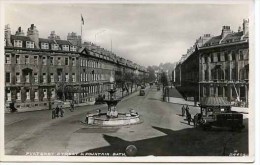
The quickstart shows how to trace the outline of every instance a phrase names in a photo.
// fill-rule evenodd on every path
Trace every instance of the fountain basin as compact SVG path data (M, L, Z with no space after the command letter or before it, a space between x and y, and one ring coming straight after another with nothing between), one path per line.
M120 113L119 112L118 117L108 117L106 113L101 113L99 114L90 114L85 118L89 118L86 120L85 119L85 123L89 125L108 126L113 126L128 125L141 123L140 116L137 114L134 115L129 113Z

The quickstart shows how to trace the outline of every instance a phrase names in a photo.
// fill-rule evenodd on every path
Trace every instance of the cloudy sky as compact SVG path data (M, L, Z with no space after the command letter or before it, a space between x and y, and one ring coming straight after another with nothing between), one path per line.
M249 18L249 6L246 4L224 4L220 5L212 4L122 4L50 4L44 3L38 4L17 4L14 3L5 5L5 24L10 24L13 34L20 25L25 33L30 24L35 24L40 34L40 38L47 38L51 31L55 30L57 35L60 35L62 39L66 39L68 32L75 32L80 35L81 27L81 23L80 14L84 17L85 24L82 26L83 36L83 40L90 41L110 50L112 45L112 49L116 54L145 66L152 65L156 65L167 62L175 62L179 60L182 54L185 54L188 48L193 45L196 39L200 36L207 33L215 35L219 35L223 25L229 25L233 31L237 31L238 27L242 25L243 18Z

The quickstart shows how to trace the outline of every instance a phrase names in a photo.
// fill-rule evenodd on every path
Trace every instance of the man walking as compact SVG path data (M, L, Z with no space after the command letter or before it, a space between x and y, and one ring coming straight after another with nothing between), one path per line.
M190 125L191 119L191 114L190 114L188 105L187 104L185 111L186 109L186 118L188 122L189 126Z
M61 115L59 116L63 117L64 111L62 108L62 107L61 105L60 110Z
M70 103L70 111L73 112L74 110L74 104L72 100Z
M183 104L182 109L182 116L185 116L185 106Z
M54 107L52 110L52 119L55 119L56 117L56 109Z

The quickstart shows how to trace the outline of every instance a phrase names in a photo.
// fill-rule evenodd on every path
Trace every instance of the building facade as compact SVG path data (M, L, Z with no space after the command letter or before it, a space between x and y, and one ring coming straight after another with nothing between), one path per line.
M146 72L145 68L130 61L125 59L119 64L120 57L117 56L113 53L91 43L85 43L81 45L81 37L76 35L76 33L69 33L67 39L68 40L62 40L52 31L48 39L43 38L39 38L39 33L36 27L33 23L27 30L27 35L25 35L20 26L14 35L12 35L8 24L5 28L5 96L6 107L10 103L15 103L16 108L20 109L27 108L35 109L50 108L54 100L58 99L65 100L67 99L76 101L76 104L81 103L92 103L98 95L104 95L110 86L110 82L115 80L115 71L124 68L133 72L138 71L142 73Z
M229 26L223 26L222 31L220 35L208 38L203 44L199 45L197 44L196 48L191 55L190 55L180 64L181 70L181 75L176 75L179 80L181 79L181 85L182 93L199 101L201 97L217 96L226 97L227 100L239 106L248 106L249 73L249 45L248 28L249 20L243 20L243 30L239 26L238 32L232 32ZM179 70L177 67L175 72Z

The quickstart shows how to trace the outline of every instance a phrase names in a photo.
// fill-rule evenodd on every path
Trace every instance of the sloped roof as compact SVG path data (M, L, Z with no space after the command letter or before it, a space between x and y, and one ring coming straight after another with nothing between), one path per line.
M243 35L243 32L235 32L237 33L232 33L227 35L222 41L224 43L228 41L233 40L231 42L241 41L240 40Z
M54 44L56 42L54 40L50 39L39 38L39 42L47 43Z
M56 44L63 45L72 45L69 41L65 40L54 40L58 43Z
M226 98L222 97L202 97L201 100L200 104L202 105L200 106L222 106L220 107L227 106L231 106L231 105L227 100Z
M206 46L211 45L215 45L219 44L219 43L221 39L221 35L213 37L207 41L204 45Z

